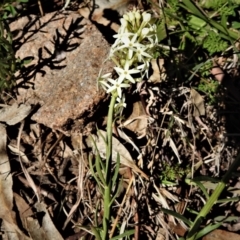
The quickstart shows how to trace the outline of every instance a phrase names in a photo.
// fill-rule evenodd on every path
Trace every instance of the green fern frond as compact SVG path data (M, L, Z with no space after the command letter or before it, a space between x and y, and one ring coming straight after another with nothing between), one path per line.
M203 44L203 48L206 49L209 53L211 55L215 53L221 52L225 51L228 46L228 43L219 36L216 32L212 31L211 30L205 38Z

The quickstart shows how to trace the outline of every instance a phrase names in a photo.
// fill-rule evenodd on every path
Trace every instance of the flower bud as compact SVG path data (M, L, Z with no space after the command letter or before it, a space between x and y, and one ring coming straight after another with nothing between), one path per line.
M128 14L130 22L133 23L134 23L135 19L135 17L133 13L134 12L129 12Z
M141 18L141 16L139 12L140 11L137 11L133 14L135 14L135 18L138 20L142 19Z
M135 11L134 13L136 21L136 27L139 27L140 25L141 16L139 12L140 11Z
M123 17L126 21L129 21L129 16L126 14L124 14Z
M120 20L121 24L121 28L126 28L126 27L128 23L126 19L125 18L121 18ZM124 16L123 15L123 17L124 17Z
M144 22L148 23L151 19L151 14L145 12L144 11L142 15L143 17L143 22Z

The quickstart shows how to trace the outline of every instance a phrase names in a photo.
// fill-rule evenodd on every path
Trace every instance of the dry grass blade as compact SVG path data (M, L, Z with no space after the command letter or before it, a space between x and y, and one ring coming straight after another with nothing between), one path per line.
M80 146L80 148L81 154L76 154L75 157L77 159L78 163L78 174L77 185L78 189L77 200L76 202L71 209L68 215L67 219L64 224L63 228L64 230L66 226L71 219L72 215L77 209L83 197L84 188L83 183L84 185L84 175L85 165L84 161L83 156L82 146Z
M8 147L12 152L19 156L20 156L20 157L25 164L29 164L30 162L27 156L21 151L16 147L13 146L9 144Z
M110 232L110 237L111 239L113 235L119 220L120 215L124 204L125 204L126 199L128 196L129 191L132 185L134 178L134 176L132 176L130 180L127 188L123 199L117 213L117 216L114 221L113 224L112 228Z
M29 184L33 190L38 200L39 203L40 201L40 195L39 190L35 184L32 178L26 169L22 162L21 157L19 154L19 161L23 172L25 176L28 181ZM17 144L18 151L20 152L20 144L21 136L24 125L24 121L22 121L20 126L18 135Z

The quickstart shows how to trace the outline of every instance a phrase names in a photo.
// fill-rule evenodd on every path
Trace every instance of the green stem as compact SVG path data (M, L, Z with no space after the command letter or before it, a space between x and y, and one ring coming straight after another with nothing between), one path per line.
M215 204L226 185L230 179L232 172L236 170L240 164L240 154L239 154L223 177L222 180L217 186L213 193L208 200L196 218L187 235L186 239L189 240L193 240L197 239L195 238L198 232L198 228L199 228L203 220L206 216L211 210L214 204Z
M112 159L112 127L114 112L114 106L116 102L116 96L112 95L110 104L109 106L107 124L107 129L106 150L106 169L105 176L106 186L104 186L104 206L103 227L103 233L102 238L103 240L107 240L109 239L109 235L108 233L110 220L111 212L111 208L110 204L111 200L111 195L112 181L111 177Z

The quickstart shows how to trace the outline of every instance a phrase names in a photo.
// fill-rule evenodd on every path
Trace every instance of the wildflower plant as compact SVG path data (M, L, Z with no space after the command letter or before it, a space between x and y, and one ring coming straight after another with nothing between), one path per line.
M124 101L125 97L124 96L126 88L130 88L131 84L142 81L145 76L148 77L148 71L151 59L152 59L158 44L157 27L150 13L145 12L141 12L138 10L133 10L133 11L126 13L120 21L121 25L117 34L113 36L116 39L110 50L109 58L117 65L114 69L118 77L115 79L110 78L111 74L109 73L104 75L99 78L99 82L106 92L117 98L118 103L114 105L116 112L122 112L122 110L126 105Z
M113 191L112 189L118 189L117 179L120 162L120 155L117 156L115 169L112 174L112 130L113 118L121 115L123 110L127 105L125 101L125 95L126 89L130 88L132 84L142 81L143 77L148 77L148 68L158 45L157 28L150 13L133 10L133 11L126 13L120 21L121 25L118 32L114 37L116 39L110 50L109 58L117 65L114 68L115 74L110 73L100 76L98 80L100 84L106 92L111 94L111 101L109 107L107 122L107 132L106 137L103 137L106 144L106 161L102 160L99 152L95 143L96 156L94 165L91 158L89 162L92 174L96 181L103 196L103 204L104 211L102 227L97 226L92 228L92 231L96 238L102 240L106 240L110 238L109 233L109 228L111 224L111 207L117 195L117 191ZM129 230L113 238L116 239L133 234L135 230Z

